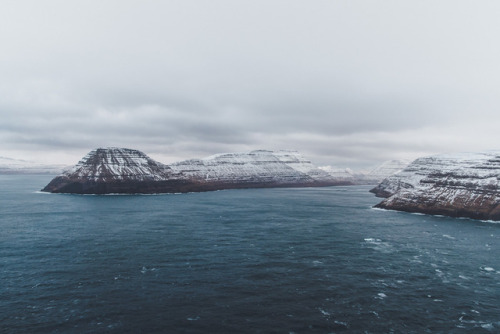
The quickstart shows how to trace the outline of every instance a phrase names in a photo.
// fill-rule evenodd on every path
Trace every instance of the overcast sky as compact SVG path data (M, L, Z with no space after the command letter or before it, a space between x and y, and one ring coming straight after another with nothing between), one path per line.
M500 149L500 1L409 1L261 0L97 1L5 0L0 3L0 156L54 163L74 164L92 148L111 146L136 148L165 163L219 153L264 149L297 149L317 165L361 167L390 159L413 158L434 153Z

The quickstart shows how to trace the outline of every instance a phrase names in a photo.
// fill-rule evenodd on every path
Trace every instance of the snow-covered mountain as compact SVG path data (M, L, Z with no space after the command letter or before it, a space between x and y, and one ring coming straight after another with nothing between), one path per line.
M336 179L343 180L356 184L377 184L386 178L403 170L411 162L408 160L389 160L391 161L386 161L376 166L369 170L365 170L355 171L349 168L338 168L330 166L323 166L319 168L330 174L330 175Z
M49 192L78 193L158 193L204 191L234 188L322 186L348 184L342 180L336 180L327 173L317 168L295 151L267 151L261 150L248 152L219 154L207 158L187 160L169 165L165 165L153 160L140 151L121 148L99 148L90 152L75 166L52 180L43 190Z
M327 165L329 166L321 166L318 168L328 173L332 177L336 179L343 180L350 183L355 184L361 184L365 176L365 172L356 172L349 168L341 168Z
M65 165L49 165L41 164L36 162L23 160L15 159L4 157L0 157L0 174L59 174L64 169Z
M90 152L84 157L73 167L64 171L62 174L68 177L78 179L85 179L91 181L99 182L127 180L135 181L166 180L170 178L172 173L169 167L152 159L145 154L139 151L125 148L98 148Z
M376 166L370 170L365 174L365 180L371 184L375 184L381 182L386 178L396 174L400 172L412 162L410 160L406 160L400 159L402 160L392 160L386 161Z
M174 175L168 166L155 161L140 151L124 148L99 148L91 151L74 166L53 179L42 191L61 193L77 193L94 194L117 193L147 193L162 192L162 188L166 189L170 186L181 185L170 182Z
M170 168L177 173L181 173L187 177L205 181L231 182L235 181L243 183L267 182L278 183L301 183L330 182L332 179L329 174L314 166L311 162L307 160L295 151L277 151L258 150L249 152L217 154L203 159L193 159L171 164Z
M494 152L447 154L420 158L416 160L401 172L386 179L371 191L380 197L387 197L376 207L403 211L445 215L456 217L466 217L478 219L485 219L500 220L500 151Z

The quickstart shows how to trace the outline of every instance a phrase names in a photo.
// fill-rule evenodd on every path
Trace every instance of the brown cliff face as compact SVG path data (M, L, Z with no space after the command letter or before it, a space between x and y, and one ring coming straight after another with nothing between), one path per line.
M488 220L500 220L500 152L485 152L487 153L442 155L418 159L400 173L385 180L371 191L380 197L387 197L375 207L410 212Z
M140 151L120 148L102 148L91 151L75 166L52 180L42 191L57 193L98 194L121 193L174 193L206 191L228 189L283 187L306 187L340 185L346 182L334 180L326 173L315 167L295 152L281 151L277 152L267 151L254 151L247 153L222 154L204 159L184 161L167 166L153 160Z

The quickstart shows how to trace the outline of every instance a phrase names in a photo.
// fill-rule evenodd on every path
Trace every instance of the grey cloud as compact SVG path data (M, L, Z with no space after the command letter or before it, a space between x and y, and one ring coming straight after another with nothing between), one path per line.
M144 4L133 1L80 2L77 6L64 1L49 0L43 4L37 1L11 2L2 9L0 20L5 28L0 33L3 42L0 66L0 156L44 155L54 151L77 155L96 146L130 146L165 157L171 156L187 158L224 151L265 148L299 149L307 156L327 164L363 164L388 158L466 148L490 148L500 137L489 125L499 121L497 89L500 83L500 46L496 41L500 24L495 14L500 8L496 2L471 3L466 1L432 1L378 3L370 1L259 1L245 2L223 1L149 2Z

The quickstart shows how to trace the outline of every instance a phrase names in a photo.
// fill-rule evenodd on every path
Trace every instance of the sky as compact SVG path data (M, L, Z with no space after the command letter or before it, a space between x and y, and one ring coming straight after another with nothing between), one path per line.
M46 163L74 164L89 151L98 147L125 147L137 149L164 163L228 152L239 152L257 149L296 149L315 164L354 168L369 166L389 159L411 159L431 154L500 149L500 1L492 1L317 0L231 0L53 1L4 0L0 6L0 156Z

